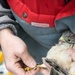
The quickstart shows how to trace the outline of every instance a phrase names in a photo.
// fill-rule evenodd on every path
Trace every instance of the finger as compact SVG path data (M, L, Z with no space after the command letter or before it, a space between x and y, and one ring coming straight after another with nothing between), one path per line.
M21 58L25 65L30 66L28 67L32 67L36 66L36 62L35 61L30 55L27 51L24 51L21 56L20 58Z
M17 64L14 64L13 69L12 67L11 72L15 75L26 75L25 71L24 70L19 63L15 63Z
M42 73L44 75L50 75L50 71L46 69L40 69L40 73Z
M75 51L73 51L71 55L72 58L75 63Z
M25 74L30 75L36 75L36 73L40 70L38 69L35 70L27 71L27 73Z
M37 70L31 70L31 75L36 75L36 74L39 70L39 68L35 69Z
M68 53L69 53L73 60L74 62L75 60L75 50L70 50L69 48Z
M9 58L10 62L10 64L8 61L7 67L9 71L15 75L26 75L25 70L24 72L24 67L23 69L19 61L21 60L15 56L12 56L12 60L10 59Z

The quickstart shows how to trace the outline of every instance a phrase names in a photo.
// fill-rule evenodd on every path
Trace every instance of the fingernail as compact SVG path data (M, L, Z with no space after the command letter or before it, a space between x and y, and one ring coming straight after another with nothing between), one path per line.
M33 60L30 64L31 67L35 67L36 66L36 62L34 61Z

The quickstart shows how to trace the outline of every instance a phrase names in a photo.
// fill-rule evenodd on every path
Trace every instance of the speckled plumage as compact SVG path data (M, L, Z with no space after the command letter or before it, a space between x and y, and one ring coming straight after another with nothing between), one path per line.
M59 43L54 46L52 46L52 48L48 51L47 55L43 60L43 62L53 67L56 71L57 72L59 73L57 74L64 75L75 75L75 66L72 65L75 65L75 61L74 63L70 55L67 51L69 48L72 49L70 48L75 49L75 44L74 46L75 42L75 36L70 30L66 30L68 31L65 31L62 35L59 40Z
M74 34L69 30L65 31L62 35L62 36L67 43L71 44L75 44L75 34Z

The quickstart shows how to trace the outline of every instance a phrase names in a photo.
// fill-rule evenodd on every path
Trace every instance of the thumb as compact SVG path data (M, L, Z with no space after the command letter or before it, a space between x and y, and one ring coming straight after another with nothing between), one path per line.
M21 58L25 65L26 65L32 68L32 67L36 66L36 63L32 56L29 54L27 50L25 50L22 54L20 58Z
M75 50L70 50L69 48L68 52L72 58L75 63Z

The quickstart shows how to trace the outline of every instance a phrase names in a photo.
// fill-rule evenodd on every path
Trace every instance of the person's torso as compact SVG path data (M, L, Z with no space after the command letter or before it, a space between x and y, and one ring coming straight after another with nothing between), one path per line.
M65 1L63 0L7 0L9 5L10 5L11 9L22 19L26 21L30 24L35 25L35 24L38 25L36 24L41 23L44 28L44 23L45 25L45 27L53 27L54 25L54 21L56 17L57 14L63 9L65 5Z
M57 43L59 38L64 30L68 29L68 26L62 23L61 24L61 20L65 22L65 18L62 18L70 15L71 15L71 8L69 11L70 6L72 8L73 8L72 10L74 10L73 5L74 6L75 4L74 3L75 1L73 0L70 1L69 4L67 4L66 8L65 5L65 1L63 0L7 0L13 12L13 16L14 15L16 19L24 30L33 38L42 45L48 48L49 48L55 44L56 43ZM73 12L72 12L73 15L75 13Z

